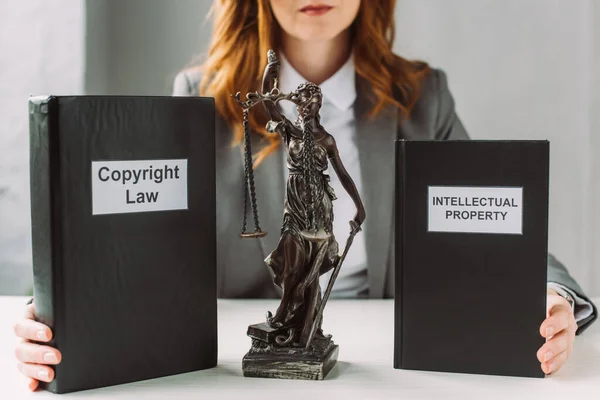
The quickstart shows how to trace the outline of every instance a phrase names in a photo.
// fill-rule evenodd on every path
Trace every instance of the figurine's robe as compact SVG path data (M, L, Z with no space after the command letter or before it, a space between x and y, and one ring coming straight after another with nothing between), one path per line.
M327 151L318 141L314 143L314 159L317 180L316 190L308 194L303 159L304 141L285 132L285 124L281 124L279 129L283 129L287 150L287 167L289 171L284 204L283 223L280 240L277 246L264 261L272 271L274 283L283 290L282 300L273 321L281 323L285 327L299 327L301 331L306 331L312 321L321 298L318 277L334 267L338 259L338 244L333 233L333 201L335 197L333 189L329 184L329 177L325 172L328 166ZM313 212L318 230L316 234L309 225L309 215Z

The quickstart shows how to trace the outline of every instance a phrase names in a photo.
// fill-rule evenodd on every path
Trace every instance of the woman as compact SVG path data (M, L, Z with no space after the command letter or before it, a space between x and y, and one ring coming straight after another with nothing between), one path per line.
M219 117L217 125L218 259L219 297L280 297L263 261L277 245L277 234L256 240L235 240L239 235L239 214L244 207L239 196L230 196L243 188L242 158L237 147L242 136L240 110L231 93L253 91L259 84L268 49L277 49L282 58L281 89L285 92L296 87L298 77L319 85L323 92L322 123L336 139L340 152L369 212L369 218L352 248L357 252L349 258L357 262L353 265L345 265L336 285L340 296L380 298L393 296L392 219L393 178L389 172L394 158L392 142L398 137L408 139L464 139L468 137L455 111L444 73L421 62L410 62L392 53L395 0L245 0L218 0L216 4L212 44L206 61L201 68L194 68L177 75L174 86L174 95L210 95L215 97ZM595 309L564 267L553 258L548 259L548 317L540 327L540 333L548 339L537 354L544 372L551 373L559 369L569 357L575 336L596 318ZM256 183L262 222L268 231L276 232L280 229L285 181L282 150L278 138L264 130L269 116L252 113L250 123L254 133L254 148L261 148L256 161ZM28 340L47 341L52 335L48 328L34 321L33 308L30 304L26 317L16 325L16 332L24 341L16 348L20 371L30 378L29 388L35 389L38 380L53 380L53 370L46 365L60 362L60 353L55 349L33 344ZM342 205L342 195L336 206L336 220L349 220L339 216L354 207ZM577 301L574 313L565 297L570 295Z

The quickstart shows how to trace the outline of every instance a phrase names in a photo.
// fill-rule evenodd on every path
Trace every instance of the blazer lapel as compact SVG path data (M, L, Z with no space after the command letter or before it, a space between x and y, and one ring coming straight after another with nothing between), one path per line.
M369 298L382 298L388 264L389 251L393 235L394 177L395 140L397 133L397 114L393 108L389 107L377 116L370 118L366 115L373 105L371 92L368 85L357 75L357 90L359 94L356 101L355 110L357 126L357 135L363 192L362 197L366 210L366 216L364 233L366 240L369 288Z

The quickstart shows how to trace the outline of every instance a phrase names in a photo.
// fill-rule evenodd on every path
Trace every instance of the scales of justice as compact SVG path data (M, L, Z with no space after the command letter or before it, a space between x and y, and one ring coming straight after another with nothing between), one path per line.
M257 238L267 235L260 228L257 208L248 117L251 108L260 103L265 107L270 120L267 125L267 132L279 134L286 148L289 173L286 189L281 234L278 245L264 261L272 273L274 284L283 290L281 302L274 315L268 310L265 322L250 325L247 332L252 341L251 348L242 361L243 376L296 379L322 380L336 363L339 347L321 329L324 309L342 265L355 236L359 232L366 217L364 206L354 183L342 164L334 138L321 126L319 113L322 103L322 92L316 84L306 82L290 93L281 93L278 88L278 75L280 64L273 50L268 51L268 63L264 72L261 92L247 93L245 102L241 100L239 91L234 97L243 110L245 171L244 195L245 199L242 238ZM350 232L345 246L340 256L337 241L333 233L333 202L336 197L326 172L330 164L346 192L353 200L357 210L355 218L350 221ZM298 112L298 119L292 122L281 113L278 106L279 101L289 101L295 104ZM254 232L246 232L248 201L251 205L255 226ZM318 277L333 270L325 292L321 293Z

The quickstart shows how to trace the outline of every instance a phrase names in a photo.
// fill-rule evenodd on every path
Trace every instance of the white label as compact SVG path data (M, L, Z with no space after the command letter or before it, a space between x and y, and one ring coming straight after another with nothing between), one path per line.
M523 209L522 205L523 187L466 187L428 186L428 231L433 232L493 233L506 234L522 234L522 223Z
M104 161L92 162L92 189L93 215L174 210L188 209L187 178L187 159L179 159L177 160L147 160L125 161Z

